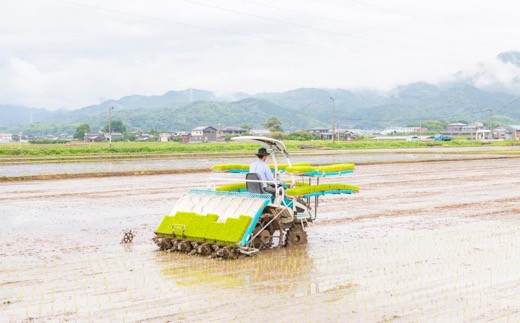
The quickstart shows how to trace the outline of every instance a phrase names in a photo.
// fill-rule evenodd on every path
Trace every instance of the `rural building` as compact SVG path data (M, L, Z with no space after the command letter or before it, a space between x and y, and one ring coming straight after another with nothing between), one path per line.
M308 132L311 133L320 135L322 134L329 133L332 131L327 128L323 128L315 127L316 128L309 129Z
M511 130L512 138L513 139L520 140L520 125L509 125L505 127L507 128L510 132Z
M164 142L173 141L174 137L174 133L172 132L163 132L159 133L159 142Z
M250 132L252 136L267 137L271 134L270 130L266 129L252 129L248 132Z
M467 125L462 123L455 123L447 125L446 130L440 133L444 135L449 135L468 136L469 138L478 140L487 138L491 136L491 131L486 129L485 128L482 122L474 122Z
M470 134L475 133L481 130L484 130L484 126L483 123L479 122L474 122L472 123L471 123L462 127L461 129L461 133L464 134Z
M218 137L221 138L222 138L228 135L234 135L238 136L243 135L243 134L248 132L250 130L238 127L227 127L220 130L219 129Z
M12 142L13 140L13 135L9 133L0 133L0 143Z
M501 126L493 130L493 139L499 139L508 140L513 139L512 131L505 126Z
M112 142L113 141L116 139L121 138L123 137L122 133L116 132L112 132L111 134L112 138ZM104 133L104 136L106 140L110 140L110 133Z
M181 142L184 143L189 143L191 138L191 133L189 132L182 132L181 134L180 132Z
M191 132L191 136L190 141L193 142L215 142L217 139L217 129L213 127L209 126L202 126L194 128Z
M136 140L141 141L146 141L153 137L151 136L153 135L146 133L141 132L143 131L133 131L132 134L134 134L136 136Z
M383 135L392 135L400 133L418 133L424 128L416 127L390 127L392 128L387 128L380 133Z
M337 140L348 140L355 139L356 135L350 131L346 129L335 129L334 133ZM332 132L331 130L323 133L319 133L320 137L320 139L325 140L332 140Z
M105 138L105 134L102 132L86 132L84 136L84 141L87 142L100 142L104 140Z
M450 134L454 134L458 133L462 131L462 127L466 126L466 124L462 123L451 123L453 124L449 124L446 126L446 130L445 132Z

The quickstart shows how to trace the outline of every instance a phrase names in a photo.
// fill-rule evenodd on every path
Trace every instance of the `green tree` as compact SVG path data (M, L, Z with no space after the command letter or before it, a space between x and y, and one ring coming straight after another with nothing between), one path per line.
M283 132L277 131L275 131L270 134L270 136L271 138L281 140L285 139L285 134Z
M243 124L240 126L243 130L244 129L250 130L251 128L252 127L248 124Z
M264 127L268 129L272 132L283 132L282 125L280 121L274 116L273 116L268 119L262 124Z
M136 141L137 139L137 135L133 133L128 132L123 135L123 139L127 141Z
M86 132L90 132L91 130L89 124L85 123L81 123L76 129L76 131L73 136L76 139L83 140Z
M236 135L230 134L229 134L225 136L224 139L227 143L228 142L232 140L230 139L237 136Z
M126 128L122 121L120 120L115 120L111 122L111 128L112 132L126 133ZM108 133L109 131L109 125L107 124L102 130L103 132Z

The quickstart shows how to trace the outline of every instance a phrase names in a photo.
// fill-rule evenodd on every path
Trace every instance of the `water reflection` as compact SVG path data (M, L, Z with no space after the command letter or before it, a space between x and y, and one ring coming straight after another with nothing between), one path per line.
M341 280L330 281L326 279L328 269L323 266L315 266L315 255L309 251L307 246L291 247L293 248L265 251L256 256L224 261L174 253L158 252L156 259L161 269L161 274L165 280L173 281L179 289L184 290L206 289L207 291L226 290L230 292L247 292L284 294L291 297L296 296L306 296L334 290L349 289L355 286L349 281Z

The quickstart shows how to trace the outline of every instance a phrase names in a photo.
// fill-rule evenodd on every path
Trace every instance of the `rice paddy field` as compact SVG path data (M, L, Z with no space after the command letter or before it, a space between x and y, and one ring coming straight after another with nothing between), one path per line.
M204 173L167 175L71 179L67 180L8 182L0 184L0 321L226 321L330 322L335 321L520 321L520 158L508 158L392 164L362 165L340 182L360 186L359 194L325 197L320 203L318 218L308 229L309 241L307 246L266 251L254 257L225 261L174 253L159 252L151 240L158 224L182 193L190 188L205 187L211 175ZM127 245L120 244L125 228L136 231L134 242Z

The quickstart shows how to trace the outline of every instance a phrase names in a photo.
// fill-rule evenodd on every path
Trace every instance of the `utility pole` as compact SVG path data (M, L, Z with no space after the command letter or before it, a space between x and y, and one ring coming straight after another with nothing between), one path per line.
M493 110L491 109L489 109L490 113L489 118L489 125L490 137L491 141L493 139L492 128L492 116Z
M110 106L108 115L109 127L109 146L111 149L112 145L112 137L111 120L111 113L114 108L115 107L111 107Z
M22 131L20 131L19 134L19 148L21 151L22 146L21 148L22 138Z
M332 116L331 120L332 126L331 131L332 129L332 142L334 145L335 141L335 101L334 97L330 97L330 98L332 102Z

